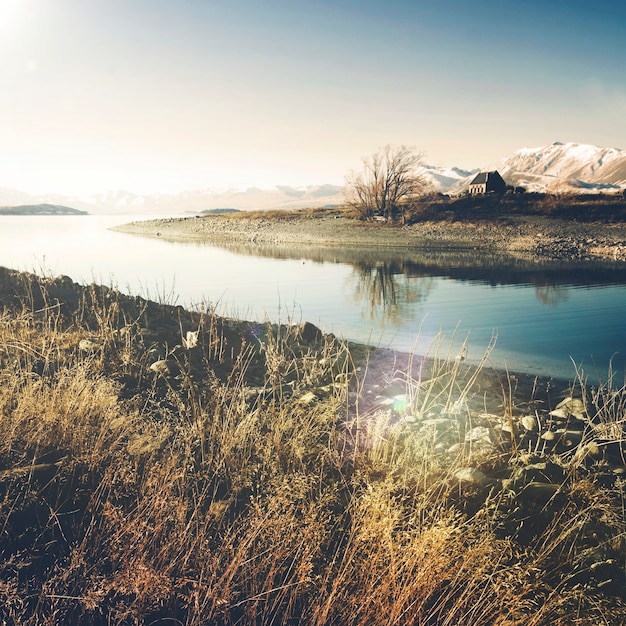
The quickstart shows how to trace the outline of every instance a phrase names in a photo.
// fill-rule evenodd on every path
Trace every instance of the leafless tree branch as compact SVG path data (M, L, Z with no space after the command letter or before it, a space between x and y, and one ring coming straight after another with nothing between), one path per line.
M359 172L351 172L346 178L346 201L362 219L373 219L378 216L391 221L398 219L405 221L408 214L414 207L418 196L423 193L426 187L426 180L416 171L423 156L412 148L404 146L397 147L388 145L371 156L363 158L363 169Z

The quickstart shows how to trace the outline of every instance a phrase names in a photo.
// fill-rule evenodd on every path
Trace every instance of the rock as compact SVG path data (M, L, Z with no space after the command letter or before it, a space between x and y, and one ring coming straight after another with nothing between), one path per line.
M544 461L527 465L519 469L516 475L516 481L520 481L524 484L539 483L544 483L557 484L562 482L565 476L563 468L555 463L548 461Z
M579 444L580 444L583 438L583 431L560 428L555 431L555 435L559 438L559 443L567 448L570 448Z
M310 322L303 322L297 326L297 331L300 337L304 342L309 343L320 343L323 339L323 335L322 331Z
M558 484L539 482L529 482L518 495L524 500L532 502L542 506L548 503L558 491L560 486Z
M79 343L79 351L86 353L92 353L98 350L101 346L89 339L82 339Z
M161 359L152 363L149 368L152 371L166 378L170 378L175 376L179 373L179 369L176 364L169 360L165 359Z
M524 429L529 432L538 432L538 422L535 416L529 415L521 417L520 422Z
M298 403L305 406L309 406L319 399L311 390L298 398Z
M504 432L508 433L513 436L517 436L517 430L518 430L515 423L509 420L502 423L500 428L502 432Z
M447 418L431 418L422 420L421 426L425 428L429 428L441 432L448 431L452 429L456 424L455 420Z
M601 455L601 451L596 441L593 441L586 444L579 446L575 454L574 459L578 462L583 462L588 459L598 459Z
M468 483L480 486L486 486L492 482L481 470L471 467L466 467L464 468L460 468L454 473L454 477L460 482Z
M477 426L472 429L466 433L465 437L465 441L475 443L487 445L493 445L492 432L490 428L482 426Z
M581 420L585 419L586 413L585 407L581 398L573 398L568 396L557 405L554 411L550 412L550 416L566 418L572 416Z

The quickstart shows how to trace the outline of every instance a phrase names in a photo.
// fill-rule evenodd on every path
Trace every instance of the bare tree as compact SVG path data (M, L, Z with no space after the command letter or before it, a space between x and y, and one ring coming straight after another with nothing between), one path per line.
M398 219L404 222L411 211L415 208L418 196L426 190L426 181L417 171L423 155L406 146L395 147L389 145L370 156L363 158L363 170L359 172L351 172L346 178L346 201L362 219L371 219L381 217L391 221Z

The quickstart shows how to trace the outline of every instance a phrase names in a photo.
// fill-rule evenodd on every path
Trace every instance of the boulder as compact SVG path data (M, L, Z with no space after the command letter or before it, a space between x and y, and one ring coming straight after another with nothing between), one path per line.
M317 327L311 323L307 321L302 323L297 326L297 331L299 336L302 341L307 343L312 344L318 343L322 341L324 336L322 331Z

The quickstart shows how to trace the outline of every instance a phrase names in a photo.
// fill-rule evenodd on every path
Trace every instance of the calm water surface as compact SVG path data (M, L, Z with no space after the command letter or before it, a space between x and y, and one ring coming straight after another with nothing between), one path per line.
M435 340L443 334L443 346L455 355L466 340L468 361L478 361L494 335L498 337L490 359L491 365L517 371L573 379L577 364L591 380L607 377L610 362L622 381L626 362L626 270L609 265L580 265L547 263L540 267L486 255L345 250L334 249L244 246L218 247L145 238L108 231L107 227L136 219L127 217L0 217L0 265L21 270L69 275L77 282L115 285L123 291L189 306L214 305L221 314L250 319L278 321L310 321L346 339L424 353L430 351Z

